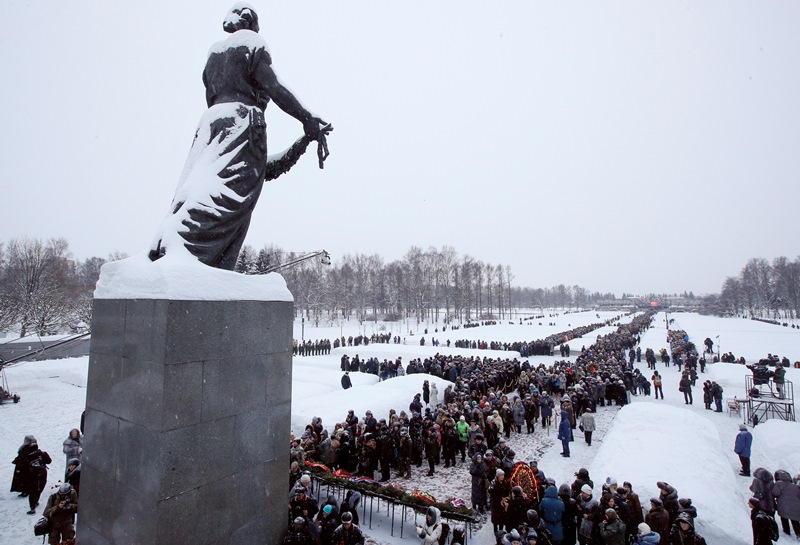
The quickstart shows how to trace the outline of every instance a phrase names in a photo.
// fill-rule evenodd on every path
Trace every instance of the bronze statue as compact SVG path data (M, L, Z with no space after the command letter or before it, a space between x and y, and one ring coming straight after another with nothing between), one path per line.
M317 141L320 169L328 153L325 139L332 127L310 113L278 79L271 65L271 58L264 41L259 35L258 17L254 9L247 4L239 3L233 7L223 23L223 29L232 35L212 47L203 73L208 109L201 119L168 215L162 222L150 248L149 257L154 261L169 253L181 251L181 245L202 263L217 268L233 270L264 182L276 178L290 169L313 141ZM280 156L268 161L264 111L270 100L303 124L304 136Z

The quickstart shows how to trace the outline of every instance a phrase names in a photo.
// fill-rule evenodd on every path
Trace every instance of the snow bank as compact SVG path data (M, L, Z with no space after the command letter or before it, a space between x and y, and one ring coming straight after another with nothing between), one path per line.
M772 473L779 469L783 469L794 475L800 472L800 423L777 420L768 420L752 429L754 446L765 446L758 451L759 456L752 459L752 469L759 467L765 467Z
M436 382L440 402L446 387L453 383L428 374L415 374L379 382L377 376L363 373L349 373L354 387L347 390L342 389L340 382L342 373L338 370L328 371L313 365L304 365L296 360L293 368L292 413L292 431L296 434L301 433L314 415L322 418L323 425L331 431L335 422L343 422L348 411L352 409L359 418L363 418L366 411L371 409L376 419L388 418L389 409L395 409L398 413L402 410L408 411L408 407L416 393L421 393L423 382L427 379L431 384Z
M698 532L705 537L708 543L737 543L750 532L749 513L738 492L737 478L723 454L733 447L721 443L717 429L711 422L691 410L650 403L636 403L622 408L591 465L590 472L598 490L605 477L615 477L617 482L630 481L644 506L649 508L649 498L658 496L657 481L665 481L676 488L680 497L691 498L698 511Z

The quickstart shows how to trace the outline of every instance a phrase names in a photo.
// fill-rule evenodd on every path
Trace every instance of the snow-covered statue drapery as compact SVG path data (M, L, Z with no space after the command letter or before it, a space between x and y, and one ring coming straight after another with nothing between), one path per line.
M310 113L279 81L271 65L271 58L265 42L258 34L259 28L257 14L251 6L240 2L233 7L223 23L223 29L232 35L211 47L203 74L208 109L201 119L169 212L159 227L149 252L150 259L154 261L165 255L186 250L205 265L233 271L248 229L253 211L265 180L274 178L291 168L312 141L319 141L320 168L327 153L325 138L332 128ZM266 126L263 112L271 99L281 109L302 123L305 134L288 151L268 161Z

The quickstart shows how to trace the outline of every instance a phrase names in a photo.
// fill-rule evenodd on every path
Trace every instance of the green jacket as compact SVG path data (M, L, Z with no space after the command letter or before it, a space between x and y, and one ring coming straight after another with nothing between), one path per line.
M457 428L459 437L459 441L464 442L468 442L470 426L466 421L459 421L457 424Z
M599 529L602 545L625 545L625 532L626 528L624 523L617 517L613 522L609 523L604 522L599 525Z

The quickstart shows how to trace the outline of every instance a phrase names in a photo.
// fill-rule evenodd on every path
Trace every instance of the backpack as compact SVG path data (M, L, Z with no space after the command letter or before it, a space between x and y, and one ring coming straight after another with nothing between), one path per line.
M780 536L779 529L777 524L773 516L766 514L770 522L771 537L772 541L778 541Z
M46 471L47 469L45 465L42 460L37 458L37 459L30 463L31 474L37 477L41 477L46 476Z
M441 523L441 532L440 536L438 540L439 545L446 545L448 536L449 538L450 528L447 523Z
M42 517L35 523L34 528L34 536L44 536L49 534L51 529L51 524L49 519L45 517Z

